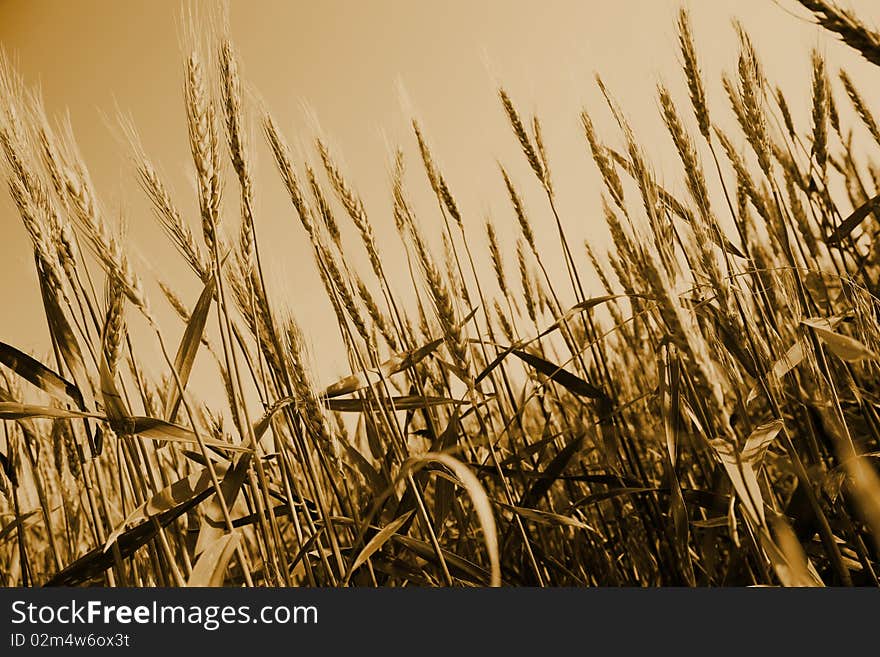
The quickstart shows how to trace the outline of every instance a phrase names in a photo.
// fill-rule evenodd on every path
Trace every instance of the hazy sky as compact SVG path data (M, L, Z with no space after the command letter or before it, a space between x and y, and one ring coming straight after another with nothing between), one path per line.
M664 79L691 121L677 50L675 15L680 0L546 0L342 1L257 0L231 3L232 34L240 52L248 86L270 108L290 140L312 159L313 112L352 182L364 198L383 251L394 264L402 262L390 215L386 144L404 146L410 158L409 178L426 231L439 233L436 207L426 202L425 185L399 90L404 88L427 134L477 244L483 244L482 222L488 212L507 234L515 227L496 164L503 161L524 191L534 223L549 226L546 208L506 123L496 95L496 83L504 84L523 113L538 112L542 121L563 216L574 245L588 238L602 240L598 184L579 125L579 109L589 107L603 133L617 140L592 77L599 71L626 112L663 178L676 180L671 145L659 122L655 86ZM116 106L131 114L152 159L159 164L180 208L194 218L196 209L182 100L179 0L0 0L0 42L29 82L41 84L50 115L69 110L80 145L109 217L124 212L130 225L130 245L141 267L148 263L190 297L197 294L196 282L175 259L136 184L126 151L112 128ZM753 37L769 77L789 94L798 125L808 128L809 50L816 45L836 65L846 65L857 80L876 83L878 74L804 18L808 15L792 0L707 0L691 2L695 33L714 111L727 114L719 73L734 68L737 41L729 19L739 17ZM328 370L341 371L337 335L303 235L284 195L268 153L258 139L258 231L276 284L283 284L296 314ZM49 351L26 234L4 191L0 206L0 273L5 299L0 339L38 353ZM879 22L878 2L867 0L850 3L870 25ZM237 211L237 188L229 178L227 212ZM540 237L549 254L559 252L548 229ZM353 253L360 250L353 234L345 235ZM153 291L153 305L163 307L163 299Z

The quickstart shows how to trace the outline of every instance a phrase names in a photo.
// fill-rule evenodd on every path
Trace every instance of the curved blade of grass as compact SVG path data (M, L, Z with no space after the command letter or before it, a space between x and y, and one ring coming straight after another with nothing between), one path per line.
M290 569L293 570L302 559L306 556L322 533L324 532L324 527L322 526L316 529L315 533L310 536L302 545L294 557L290 562Z
M654 487L621 487L590 494L579 499L571 503L570 508L575 508L587 506L618 497L659 491L661 489Z
M688 223L693 223L694 219L693 214L670 193L655 183L653 184L661 201L665 204L670 211ZM716 231L709 231L709 238L724 250L730 254L740 258L745 258L744 254L722 234L720 241ZM638 182L638 178L632 164L624 156L612 149L608 148L607 150L614 160L631 176Z
M265 411L263 415L254 425L253 434L254 432L254 438L258 443L269 428L274 415L284 408L297 402L295 397L290 396L280 399L275 402Z
M4 526L0 531L0 544L17 530L30 518L39 513L39 510L34 510L23 514L19 517L15 518Z
M428 452L422 455L408 460L402 469L406 471L412 469L418 469L430 463L435 462L442 464L453 472L467 492L470 497L483 532L483 537L489 557L491 573L490 586L500 586L501 580L500 559L497 533L493 510L487 494L477 478L465 464L450 455L436 452Z
M355 392L371 386L385 378L416 365L429 355L436 351L444 342L446 338L437 338L418 348L397 353L376 368L358 372L346 377L327 387L322 395L327 398L331 398ZM474 308L468 314L457 326L459 330L471 319L478 309Z
M77 339L66 317L58 304L57 299L46 287L44 279L40 276L41 291L49 329L67 367L70 371L80 393L83 397L84 410L93 408L90 385L89 380Z
M234 528L240 528L255 524L264 521L267 514L257 513L253 513L242 517L233 519L232 524ZM291 508L289 502L285 501L282 504L276 505L272 508L272 515L278 518L291 515ZM312 507L308 509L313 519L318 519L319 515L313 503ZM339 521L340 517L334 517L334 521Z
M215 543L226 531L225 519L220 502L215 494L206 506L196 543L195 554L200 554L209 546ZM223 494L227 509L232 508L244 484L251 461L250 454L244 454L233 467L228 469L219 485Z
M768 376L776 380L779 380L803 361L805 354L803 345L800 340L788 349L784 355L774 363ZM751 389L747 398L747 403L753 401L759 395L759 388L756 386Z
M767 376L779 380L803 361L805 355L803 343L799 340L791 346L781 358L774 362ZM801 321L801 323L814 328L824 329L830 331L838 325L844 319L841 315L828 318L808 318ZM750 392L747 399L747 404L755 399L759 393L758 388L754 387Z
M352 445L345 441L339 441L346 453L353 462L358 472L363 476L365 480L370 486L374 494L379 494L386 488L387 483L380 473L376 470L354 445Z
M716 438L709 441L733 484L737 496L748 515L758 526L763 527L766 522L763 498L752 463L743 459L742 455L736 453L734 446L720 438Z
M499 464L504 468L513 466L527 460L534 455L539 454L538 461L543 460L543 454L547 447L558 439L565 431L558 431L553 433L549 433L550 423L545 421L545 428L542 434L542 438L534 443L529 444L502 460ZM489 467L494 470L494 466Z
M101 392L104 403L104 409L107 416L111 422L128 418L130 414L128 408L117 387L114 375L110 370L106 357L102 356L99 371Z
M189 444L198 444L198 438L193 431L186 428L157 418L140 416L134 416L110 421L111 428L117 433L125 435L131 435L154 440L175 442ZM204 438L203 443L208 446L220 449L244 452L250 452L249 448L244 446L213 439Z
M630 298L651 299L651 297L639 294L613 294L611 295L604 295L590 298L578 303L571 307L557 320L529 341L529 343L536 341L546 336L561 327L564 323L572 318L576 315L591 309L603 303L620 298Z
M681 562L681 570L684 577L690 586L695 586L696 582L692 559L689 551L690 530L688 519L688 512L677 476L671 462L667 461L670 474L670 494L669 515L672 519L675 539L675 545Z
M453 483L444 478L439 478L435 484L434 519L438 526L442 525L452 507L455 492ZM444 430L429 451L440 452L445 452L458 443L461 424L457 407L453 412Z
M614 295L605 295L584 300L567 310L562 317L553 323L534 337L519 342L513 345L503 348L493 361L486 366L477 376L474 381L474 385L478 385L481 381L502 363L505 358L516 350L523 348L560 328L564 322L570 319L579 312L583 312L603 303L612 300L625 297L650 299L650 297L637 294L618 294Z
M680 429L681 373L681 364L677 356L673 357L672 348L666 350L668 361L664 359L659 360L662 367L659 378L658 394L662 410L664 435L670 463L674 467L677 462L677 446Z

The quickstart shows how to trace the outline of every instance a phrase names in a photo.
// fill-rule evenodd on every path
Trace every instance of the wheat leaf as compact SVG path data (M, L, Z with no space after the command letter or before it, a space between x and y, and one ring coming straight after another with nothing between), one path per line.
M428 452L420 456L409 459L405 465L404 470L422 467L433 461L442 464L453 472L469 495L480 525L483 531L483 539L490 559L490 586L500 586L501 580L500 558L496 525L491 503L482 485L470 469L463 463L450 455L436 452Z
M336 398L324 400L325 405L331 410L342 412L366 412L372 410L377 410L382 405L389 407L389 410L416 410L434 406L453 405L463 404L462 401L444 397L409 395L407 396L396 396L389 399L340 399Z
M726 471L733 485L739 499L751 520L761 527L765 526L765 515L762 495L752 463L743 459L742 455L736 453L734 446L722 439L712 439L710 443Z
M357 556L350 567L343 581L347 584L352 574L361 566L387 542L398 530L402 525L408 521L415 512L415 510L411 510L387 525L372 537Z
M541 524L552 526L567 526L590 531L597 535L602 536L599 532L589 525L569 516L559 514L541 510L511 505L495 500L496 504L515 513L528 520Z
M200 345L216 288L216 276L211 276L204 288L191 314L176 354L174 366L180 381L180 388L177 381L173 379L169 382L165 397L165 405L163 415L168 421L173 421L176 415L182 400L182 393L181 388L185 389Z
M800 324L810 327L829 349L833 353L841 359L848 362L859 362L865 360L879 360L879 356L859 341L849 336L830 330L824 322L808 319L803 319Z
M330 398L350 394L375 384L387 377L414 366L436 350L445 341L441 338L432 341L420 348L401 352L388 359L377 368L355 373L342 379L324 389L323 397Z
M20 376L45 392L61 400L69 400L76 404L80 410L85 410L82 394L74 383L69 382L55 372L27 354L5 343L0 342L0 362L10 368Z
M75 383L83 398L83 404L80 408L84 411L91 411L95 409L95 405L90 381L83 360L81 351L75 335L54 294L49 290L43 276L39 278L42 299L49 329L53 342L57 347ZM99 451L93 436L88 421L85 426L92 457L96 456Z
M187 587L219 587L223 585L225 578L225 571L237 547L239 539L239 533L230 533L219 539L201 553L194 566L191 575L187 582Z
M82 419L87 418L104 419L103 415L53 407L21 403L12 401L2 401L0 404L0 419L13 420L36 418L71 419Z
M596 399L606 399L607 397L603 391L584 380L561 367L535 355L516 349L512 353L555 382L561 385L569 391L576 395Z
M826 240L826 244L833 246L839 244L845 237L849 236L856 227L870 214L880 207L880 194L867 201L856 209L840 224L831 233Z
M747 462L754 464L759 464L767 448L775 439L784 426L784 422L779 419L775 419L756 428L747 438L744 445L742 455L742 459Z
M117 527L106 540L104 546L105 552L112 545L128 526L141 523L168 511L201 495L211 487L212 482L209 471L205 468L201 472L195 473L172 484L162 489L132 511ZM219 472L226 472L220 464L214 466Z

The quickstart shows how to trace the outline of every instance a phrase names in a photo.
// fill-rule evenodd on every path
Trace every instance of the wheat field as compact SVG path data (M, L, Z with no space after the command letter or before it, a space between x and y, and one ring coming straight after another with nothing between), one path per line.
M27 311L41 314L52 340L48 356L37 356L0 342L0 583L5 586L877 586L880 561L880 298L880 158L880 125L847 71L830 69L819 50L795 54L810 60L809 124L796 126L784 92L765 76L758 51L738 22L737 69L719 75L725 96L709 97L687 10L673 18L688 98L676 98L662 84L645 95L656 104L677 156L678 189L660 184L649 144L641 142L602 77L595 80L606 104L579 113L584 145L602 179L602 206L588 211L606 222L611 246L576 242L566 230L554 185L554 158L543 140L541 118L524 114L503 87L497 100L532 178L517 180L503 163L498 173L509 195L508 214L485 221L461 210L421 123L412 121L412 143L394 151L387 166L397 243L379 239L369 210L323 136L313 140L309 161L300 161L271 109L248 94L228 27L187 23L181 104L187 127L198 216L186 217L130 119L117 121L156 221L202 291L192 299L177 292L190 284L138 269L122 218L103 205L68 119L48 115L40 95L4 56L0 66L0 142L7 189L30 240L41 294ZM308 243L352 373L329 385L291 306L277 296L267 274L253 153L260 142L289 198L287 226ZM880 65L880 35L858 17L824 0L798 0L818 24L876 67ZM428 186L440 221L419 217L411 200L414 185ZM403 252L409 276L390 275L382 252ZM601 113L617 130L600 135L593 120ZM556 247L549 253L535 231L552 232ZM207 394L200 368L225 394Z

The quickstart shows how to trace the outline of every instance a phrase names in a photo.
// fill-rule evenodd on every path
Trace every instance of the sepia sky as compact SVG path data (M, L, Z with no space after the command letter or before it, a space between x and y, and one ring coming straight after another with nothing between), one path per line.
M253 104L266 103L302 160L315 160L312 138L320 125L349 180L365 200L382 252L396 276L407 272L390 213L388 148L401 145L409 158L408 180L422 224L428 234L440 235L439 214L430 201L408 120L419 117L476 245L484 245L483 221L490 214L506 236L515 235L515 224L497 167L502 162L522 189L544 253L559 253L546 205L503 117L496 86L503 84L523 114L541 116L562 216L572 244L604 240L597 180L579 124L579 110L588 107L606 140L620 143L593 79L598 71L624 110L662 179L678 191L675 154L659 119L655 86L660 79L669 86L690 126L693 121L680 69L674 19L680 0L545 0L343 1L256 0L231 3L230 21ZM152 282L161 275L194 302L199 287L166 241L138 187L115 121L119 110L131 116L148 154L159 166L183 213L195 218L197 207L183 110L180 0L0 0L0 41L29 84L40 84L50 116L68 112L108 218L126 217L130 248L161 316L170 316ZM754 40L769 78L788 94L798 126L809 126L809 53L817 46L835 67L845 65L879 111L880 96L859 59L808 21L798 3L786 0L706 0L690 2L695 35L713 111L729 115L719 75L735 66L736 38L730 19L738 16ZM255 121L258 238L265 251L273 285L284 292L328 377L344 368L338 334L301 229L288 203ZM49 351L29 242L4 188L0 206L0 272L5 298L0 339L40 355ZM874 0L848 2L870 24L880 23L880 9ZM233 226L238 206L236 182L228 176L226 214ZM354 232L344 235L356 266L364 263ZM512 237L504 241L509 263L513 261Z

